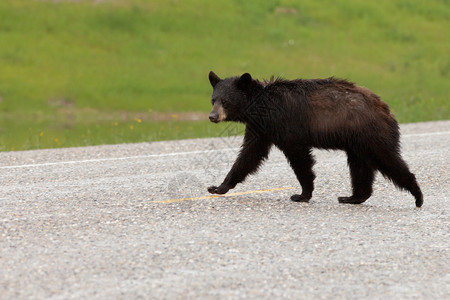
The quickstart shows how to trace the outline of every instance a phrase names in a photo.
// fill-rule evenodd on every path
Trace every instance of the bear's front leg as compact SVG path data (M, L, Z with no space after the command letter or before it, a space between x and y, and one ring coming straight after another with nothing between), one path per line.
M312 198L312 194L314 189L314 183L315 175L312 169L315 161L311 153L311 149L307 147L301 145L297 145L295 142L291 142L286 146L282 148L282 150L287 158L302 188L302 193L292 195L290 199L295 202L308 202Z
M230 171L223 182L220 186L212 186L208 188L208 192L215 194L224 194L235 187L239 183L245 180L247 175L256 172L258 168L269 153L271 145L267 140L261 137L259 138L254 135L253 132L246 128L246 132L244 136L244 141L242 145L241 150L237 158Z

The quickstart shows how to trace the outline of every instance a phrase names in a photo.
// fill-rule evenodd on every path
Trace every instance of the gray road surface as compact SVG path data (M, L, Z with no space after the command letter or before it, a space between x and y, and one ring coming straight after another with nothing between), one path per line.
M402 125L403 153L424 192L425 202L421 209L416 209L411 194L398 190L378 174L373 197L360 206L338 204L337 196L351 193L345 155L340 152L316 151L316 190L310 203L292 203L289 199L290 194L301 191L294 175L280 151L273 150L261 171L230 192L230 197L211 197L206 191L207 186L221 183L235 158L242 137L237 137L49 150L0 153L0 299L197 299L240 298L267 299L450 299L450 203L449 199L450 121Z

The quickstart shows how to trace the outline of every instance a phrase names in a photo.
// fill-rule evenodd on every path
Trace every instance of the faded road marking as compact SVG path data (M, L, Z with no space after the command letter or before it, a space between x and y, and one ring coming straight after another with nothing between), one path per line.
M165 153L154 154L135 156L119 157L103 158L95 159L79 160L69 161L51 162L32 164L16 165L4 166L0 166L0 169L6 169L25 168L47 166L84 163L90 163L111 161L124 160L152 158L167 157L181 155L204 154L214 152L222 152L233 151L237 152L240 148L225 148L223 149L204 150L183 152ZM427 136L446 135L450 134L450 131L442 131L440 132L423 133L415 134L409 134L401 135L401 138L414 137Z
M258 190L243 192L232 193L221 195L213 195L197 197L189 198L172 199L164 200L150 201L153 203L170 203L188 201L202 200L204 199L219 198L236 196L250 194L264 193L285 190L294 189L294 187L282 187L280 188L275 188L262 190Z
M72 161L50 162L46 163L30 164L20 165L4 166L0 166L0 169L27 168L32 167L48 166L69 164L86 163L91 163L108 161L112 161L134 159L141 159L150 158L167 157L180 155L203 154L214 152L239 151L239 148L225 148L223 149L205 150L197 151L181 152L167 153L153 154L136 156L120 157L104 158L94 159L80 160Z

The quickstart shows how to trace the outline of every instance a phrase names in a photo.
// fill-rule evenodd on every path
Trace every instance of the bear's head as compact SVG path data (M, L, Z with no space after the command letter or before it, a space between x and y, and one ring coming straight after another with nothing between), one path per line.
M239 77L235 77L220 79L212 70L209 74L209 79L213 89L211 101L213 107L209 117L210 121L216 123L224 121L233 121L244 122L244 109L248 106L250 87L253 83L253 79L249 73L246 73Z

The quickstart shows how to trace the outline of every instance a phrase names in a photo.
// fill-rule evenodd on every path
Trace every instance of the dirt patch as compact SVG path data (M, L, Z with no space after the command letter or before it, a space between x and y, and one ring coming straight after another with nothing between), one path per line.
M293 15L299 14L298 13L297 9L288 7L276 7L275 10L275 14Z
M191 121L208 120L208 113L200 112L154 112L146 113L136 112L138 113L132 112L121 112L120 114L122 122L125 121L139 119L143 121L171 121L175 120L182 121Z
M75 101L70 99L60 98L57 98L53 99L49 99L47 102L49 106L54 107L59 107L70 108L74 107L75 103Z
M138 122L147 121L153 122L168 121L195 121L208 120L208 113L204 112L144 112L122 111L106 111L90 108L76 108L70 103L63 102L52 103L52 106L57 107L57 113L58 117L69 119L75 116L83 116L86 118L101 121L119 121L123 122L140 120Z

